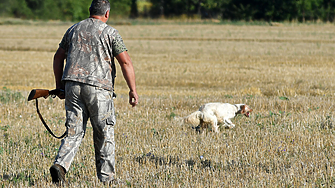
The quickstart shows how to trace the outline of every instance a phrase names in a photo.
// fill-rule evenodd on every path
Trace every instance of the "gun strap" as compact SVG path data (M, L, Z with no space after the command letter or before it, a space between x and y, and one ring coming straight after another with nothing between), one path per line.
M53 133L44 120L39 110L38 105L38 100L36 97L36 109L40 119L45 127L52 136L58 139L60 139L64 137L65 137L65 136L67 132L66 130L65 132L62 136L58 137Z

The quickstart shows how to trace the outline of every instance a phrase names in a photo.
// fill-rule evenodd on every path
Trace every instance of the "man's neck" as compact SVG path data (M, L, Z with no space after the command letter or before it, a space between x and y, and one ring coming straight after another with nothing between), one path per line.
M88 18L92 18L100 20L105 23L106 23L108 19L107 20L104 16L92 15Z

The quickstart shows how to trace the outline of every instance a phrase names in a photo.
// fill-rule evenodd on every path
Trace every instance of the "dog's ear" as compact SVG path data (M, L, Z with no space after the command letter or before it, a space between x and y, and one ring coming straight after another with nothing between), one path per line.
M241 105L240 108L241 112L240 110L241 114L245 114L246 113L245 106L246 105Z
M245 105L245 111L248 112L252 112L254 110L252 109L247 105Z

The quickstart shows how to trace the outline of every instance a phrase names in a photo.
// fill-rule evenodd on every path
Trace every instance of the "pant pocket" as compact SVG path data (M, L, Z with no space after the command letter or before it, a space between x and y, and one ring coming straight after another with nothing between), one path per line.
M113 100L110 100L110 104L108 106L108 116L106 120L106 124L109 125L115 125L116 122L115 113Z

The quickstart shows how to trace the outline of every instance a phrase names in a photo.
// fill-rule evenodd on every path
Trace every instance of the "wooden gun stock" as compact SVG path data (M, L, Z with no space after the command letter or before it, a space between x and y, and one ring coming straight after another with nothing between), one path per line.
M28 97L28 101L42 97L46 98L51 95L51 96L56 97L54 96L59 96L60 94L64 94L64 90L58 89L51 90L41 89L33 89L30 93Z

